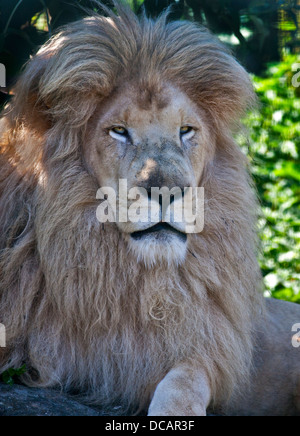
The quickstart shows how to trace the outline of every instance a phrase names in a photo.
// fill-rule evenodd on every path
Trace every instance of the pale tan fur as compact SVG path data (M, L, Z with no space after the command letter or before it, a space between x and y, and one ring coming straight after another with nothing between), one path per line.
M187 22L166 22L166 14L156 21L138 19L125 7L118 5L119 17L111 13L109 18L94 16L68 26L50 40L28 64L15 89L15 97L1 120L0 165L0 322L6 325L8 348L0 350L0 371L25 364L30 370L22 379L29 386L62 387L65 391L83 394L87 400L104 405L122 404L121 412L140 410L148 406L156 387L172 369L188 367L197 374L205 374L204 403L193 410L204 411L207 402L215 406L222 404L248 380L254 344L253 334L254 324L265 308L261 294L261 277L256 258L256 201L248 174L246 160L231 137L237 121L254 98L250 81L245 71L207 30ZM133 187L135 175L141 174L140 184L149 177L152 167L141 165L147 151L158 166L164 164L161 174L169 185L188 182L205 187L205 227L202 233L188 236L186 251L179 257L167 255L148 263L130 245L130 230L118 224L100 224L96 218L96 190L104 184L111 186L125 173ZM128 124L135 121L136 145L140 159L119 158L117 146L102 129L115 122L116 110L125 111ZM171 132L178 121L175 114L180 112L193 117L199 128L190 152L180 153ZM168 153L174 153L174 166L185 179L180 179L157 150L165 140L169 144ZM153 122L162 134L155 140L147 127ZM136 171L129 169L132 162Z

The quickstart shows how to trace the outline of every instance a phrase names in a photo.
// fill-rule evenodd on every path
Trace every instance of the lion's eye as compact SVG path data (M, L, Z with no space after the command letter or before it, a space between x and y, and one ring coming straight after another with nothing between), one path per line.
M126 142L127 138L129 134L127 129L121 126L118 126L111 128L109 131L110 136L113 137L113 138L123 142Z
M127 130L123 127L113 127L115 128L110 129L114 132L120 135L125 135L127 134Z
M194 136L195 130L190 126L182 126L180 129L180 134L181 138L186 139L190 139Z

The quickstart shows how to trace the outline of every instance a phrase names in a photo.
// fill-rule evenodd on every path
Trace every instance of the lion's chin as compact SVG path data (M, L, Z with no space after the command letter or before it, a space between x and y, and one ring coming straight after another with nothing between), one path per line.
M131 234L129 238L129 244L130 250L136 257L138 262L144 264L148 269L165 263L169 267L173 265L177 266L184 263L187 249L187 235L178 231L170 226L162 224L157 224L157 225L149 229L142 231L137 231Z

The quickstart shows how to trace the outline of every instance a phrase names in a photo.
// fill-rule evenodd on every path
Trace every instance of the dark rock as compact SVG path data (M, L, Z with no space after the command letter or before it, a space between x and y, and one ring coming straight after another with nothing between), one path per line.
M0 416L112 416L119 416L118 407L103 411L100 407L91 407L87 406L70 396L55 390L50 389L30 388L20 385L10 386L0 382ZM207 416L221 416L214 412L210 411ZM145 411L137 416L144 416L148 413Z
M86 406L69 396L54 390L46 389L28 388L24 386L18 385L11 386L3 384L0 384L0 416L104 416L104 413L99 410Z

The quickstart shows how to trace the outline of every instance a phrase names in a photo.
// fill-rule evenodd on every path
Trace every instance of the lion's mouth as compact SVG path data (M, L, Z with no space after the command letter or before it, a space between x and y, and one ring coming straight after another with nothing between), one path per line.
M152 227L142 231L138 231L131 233L131 237L135 240L140 240L150 235L158 239L161 238L164 234L168 233L168 234L172 233L177 236L185 242L187 239L187 235L174 228L167 223L159 223Z

